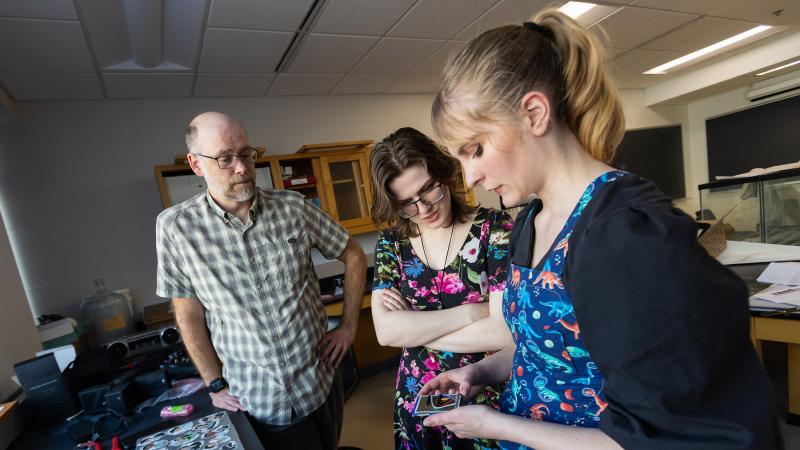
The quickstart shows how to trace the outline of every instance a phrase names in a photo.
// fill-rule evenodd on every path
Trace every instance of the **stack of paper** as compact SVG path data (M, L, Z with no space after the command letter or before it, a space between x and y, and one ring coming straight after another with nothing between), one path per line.
M753 295L750 299L750 305L755 308L762 309L783 309L787 308L800 307L800 263L790 262L783 263L770 263L757 280L758 282L771 284L771 286L764 290Z

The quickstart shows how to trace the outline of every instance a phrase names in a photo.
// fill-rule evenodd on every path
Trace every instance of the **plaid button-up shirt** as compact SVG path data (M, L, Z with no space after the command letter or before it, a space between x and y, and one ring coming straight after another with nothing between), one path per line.
M197 298L206 310L206 321L214 347L223 365L223 375L230 384L230 391L255 418L267 424L284 425L291 423L293 409L296 417L304 417L324 403L332 382L333 370L320 362L319 345L327 329L326 313L320 300L319 285L313 268L310 250L314 246L328 259L336 258L344 251L348 238L347 232L320 209L308 203L296 192L258 188L246 225L219 207L207 192L161 212L157 220L157 295L169 298Z

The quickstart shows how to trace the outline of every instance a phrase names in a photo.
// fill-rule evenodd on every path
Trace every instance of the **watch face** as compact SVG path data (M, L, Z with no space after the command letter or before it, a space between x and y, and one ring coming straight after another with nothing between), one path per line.
M224 379L218 378L213 381L209 384L209 388L211 391L215 393L220 391L226 388L227 384Z

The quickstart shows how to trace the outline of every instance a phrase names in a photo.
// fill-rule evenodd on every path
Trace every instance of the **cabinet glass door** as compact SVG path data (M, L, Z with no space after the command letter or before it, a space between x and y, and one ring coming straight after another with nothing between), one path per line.
M366 181L361 170L361 162L360 158L356 158L343 161L334 162L332 161L328 164L331 180L332 192L339 220L341 221L365 218L369 216Z
M326 183L329 187L328 198L331 208L331 215L345 228L370 224L369 211L369 180L364 176L367 172L365 159L360 155L347 155L327 156L322 158L325 171Z

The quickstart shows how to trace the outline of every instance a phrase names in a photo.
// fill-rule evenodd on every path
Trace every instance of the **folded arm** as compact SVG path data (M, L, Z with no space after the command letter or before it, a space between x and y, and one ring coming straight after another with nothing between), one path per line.
M502 316L502 291L490 292L489 301L489 315L455 331L426 344L427 347L439 350L461 353L495 351L513 344L510 332Z
M424 345L466 326L488 315L488 305L484 303L469 304L447 309L430 311L412 311L408 309L391 310L384 302L388 301L392 303L405 302L400 292L395 288L373 290L371 306L376 333L379 343L384 346L399 347L414 347Z

